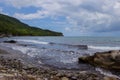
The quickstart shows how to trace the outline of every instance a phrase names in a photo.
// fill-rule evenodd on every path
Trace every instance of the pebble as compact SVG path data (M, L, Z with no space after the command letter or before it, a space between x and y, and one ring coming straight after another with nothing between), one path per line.
M14 59L8 60L3 58L3 59L0 60L0 63L4 63L5 61L3 60L6 60L6 63L10 63L8 64L3 65L3 69L2 68L1 68L2 75L1 76L4 74L2 73L7 71L11 72L9 74L14 74L12 77L18 76L22 78L26 78L27 77L32 79L28 79L29 80L33 79L38 80L120 80L112 77L106 77L108 76L104 77L101 77L102 74L95 73L91 73L86 71L79 71L81 72L77 71L77 72L65 70L54 70L43 68L39 68L31 66L26 66L16 59L15 61ZM5 70L5 71L2 71L3 70L4 70L4 67L4 66L8 68L6 69ZM14 67L11 67L11 65L14 65ZM21 65L21 67L20 67L17 65ZM37 77L36 79L36 75L37 73ZM22 71L19 70L22 69ZM27 80L27 79L25 79L23 80ZM0 79L1 80L2 80L4 79ZM6 75L8 76L10 75ZM17 73L19 74L16 74Z
M66 77L62 77L61 80L70 80Z
M105 75L104 80L119 80L117 78L113 77L108 77L106 76Z

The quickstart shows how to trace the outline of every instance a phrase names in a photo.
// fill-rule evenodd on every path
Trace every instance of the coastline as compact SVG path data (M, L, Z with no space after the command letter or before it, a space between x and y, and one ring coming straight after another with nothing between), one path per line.
M72 70L65 70L55 69L51 67L45 66L38 67L37 64L37 62L33 61L30 56L23 54L21 52L13 50L10 49L2 46L0 46L0 58L1 56L0 65L0 79L3 80L14 80L12 79L20 80L18 79L25 80L120 80L114 77L106 76L102 74L101 74L98 72L93 72L95 73L86 71ZM6 63L6 64L4 63L5 61ZM12 66L13 65L15 66Z

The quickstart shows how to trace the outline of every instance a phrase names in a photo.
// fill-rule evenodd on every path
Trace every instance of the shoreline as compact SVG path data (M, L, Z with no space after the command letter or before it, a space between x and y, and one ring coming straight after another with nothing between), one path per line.
M37 62L32 61L31 58L31 57L21 53L21 52L9 49L10 48L6 48L2 46L0 46L0 57L3 57L4 60L9 62L6 63L10 63L9 60L13 62L12 64L7 64L7 65L5 64L4 66L0 64L1 65L0 70L0 77L2 76L3 79L10 77L11 76L7 76L10 75L8 72L15 74L19 74L18 78L25 78L25 77L29 78L25 80L85 80L83 79L88 80L94 80L92 79L99 80L112 80L110 79L116 80L120 80L114 77L106 76L102 74L101 74L98 72L97 71L93 73L94 72L84 71L76 70L72 70L56 69L52 68L54 67L47 66L43 66L39 67L37 66ZM24 66L20 68L20 71L18 67L17 69L16 66L12 67L10 66L14 64L14 59L15 60L18 61L21 66ZM13 79L7 79L10 80L15 79L16 75L12 75L11 78ZM2 70L2 68L5 68L5 70ZM27 76L22 76L24 74ZM28 79L30 78L32 77L32 79ZM13 73L12 71L13 69ZM11 71L8 71L9 70Z

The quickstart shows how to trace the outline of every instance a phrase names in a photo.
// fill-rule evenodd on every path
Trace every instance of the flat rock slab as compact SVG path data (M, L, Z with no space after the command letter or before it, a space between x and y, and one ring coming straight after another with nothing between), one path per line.
M101 67L111 70L120 70L120 51L118 50L114 51L110 51L104 52L98 52L93 55L94 56L90 56L80 57L79 59L79 63L83 62L81 63L87 63L91 64L95 66Z

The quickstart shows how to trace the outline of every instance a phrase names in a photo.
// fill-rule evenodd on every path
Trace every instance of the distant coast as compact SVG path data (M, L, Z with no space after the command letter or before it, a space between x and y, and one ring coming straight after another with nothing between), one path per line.
M42 29L37 27L29 26L29 25L24 23L17 19L13 17L7 16L9 15L0 14L0 37L8 36L6 37L15 36L63 36L63 33L49 30L45 29Z

